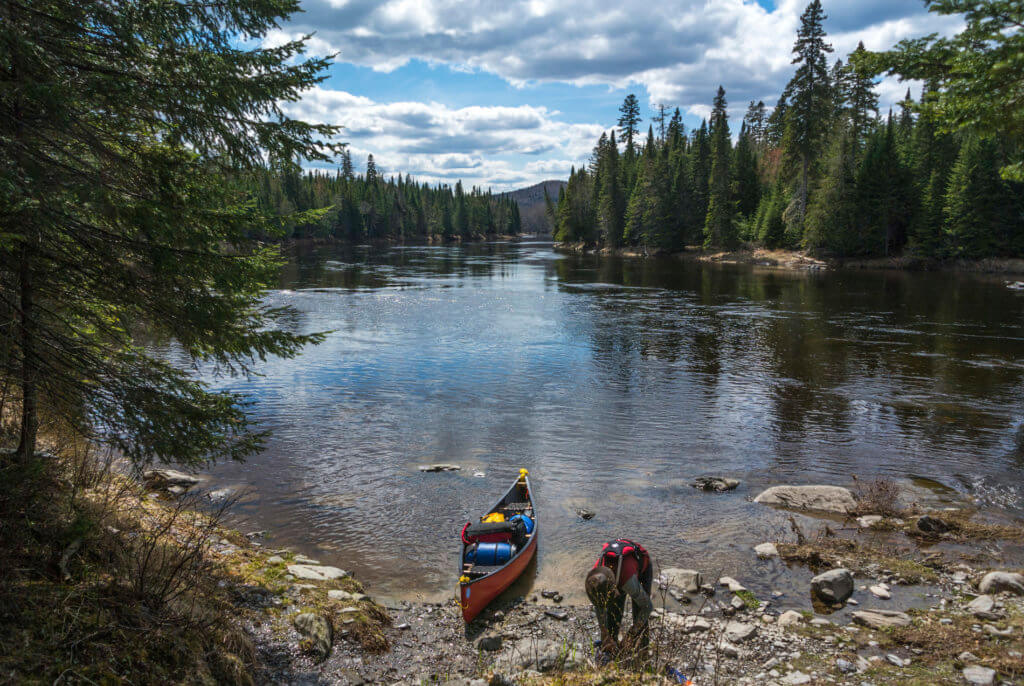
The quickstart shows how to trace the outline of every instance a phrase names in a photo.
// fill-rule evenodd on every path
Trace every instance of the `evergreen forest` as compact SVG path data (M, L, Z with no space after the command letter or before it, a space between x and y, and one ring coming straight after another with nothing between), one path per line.
M725 88L719 87L710 117L694 130L686 132L678 107L670 117L663 107L643 138L639 103L633 94L622 103L617 128L600 135L587 167L572 170L568 184L549 212L556 241L587 246L634 249L648 254L676 252L698 245L706 249L734 249L744 246L801 249L835 257L912 255L934 259L1024 256L1024 174L1021 169L1022 40L1012 2L931 1L931 12L964 15L968 28L953 38L926 37L902 42L887 53L870 53L861 43L847 59L831 61L832 48L824 29L825 15L819 0L813 0L804 12L793 49L794 74L770 111L763 101L750 102L734 139ZM915 102L909 90L896 111L879 112L876 80L883 73L924 82L922 94Z

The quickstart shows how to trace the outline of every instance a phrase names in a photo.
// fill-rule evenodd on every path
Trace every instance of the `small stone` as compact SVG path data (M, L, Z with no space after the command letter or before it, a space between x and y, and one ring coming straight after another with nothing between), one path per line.
M691 485L694 487L704 491L723 492L733 490L738 487L740 481L732 478L712 476L712 477L697 477Z
M963 669L962 674L966 682L974 686L990 686L994 683L996 672L992 669L977 665L972 665Z
M872 585L869 589L872 594L881 599L891 599L891 593L882 585Z
M300 554L296 554L294 558L295 563L299 564L310 565L321 565L320 561L316 560Z
M980 595L970 602L966 607L969 612L975 615L983 614L986 615L990 613L994 610L995 604L994 598L990 595Z
M680 615L676 613L668 613L665 617L665 622L687 634L708 631L711 627L710 623L701 617L692 615Z
M892 627L908 626L911 622L910 616L902 612L887 610L864 610L855 612L852 615L854 622L872 628L878 629Z
M754 549L758 557L762 559L766 559L776 557L779 555L776 545L771 542L767 542L757 545Z
M588 521L592 519L596 516L596 512L585 508L576 508L575 511L576 515L581 519L585 521Z
M566 621L569 617L567 612L563 610L547 610L544 614L557 620L562 621Z
M733 578L727 576L719 578L718 582L720 586L726 586L731 592L736 593L748 590Z
M777 623L780 627L784 627L801 623L803 620L803 616L798 612L791 610L782 614L779 618Z
M479 471L475 471L472 475L476 478L485 478L486 474L483 472Z
M719 646L719 652L723 655L730 658L738 658L740 655L740 649L736 646L727 642L722 642Z
M879 523L883 520L883 517L879 515L867 515L856 518L860 528L869 528Z
M886 654L886 660L895 666L900 667L904 667L906 663L900 657L893 654Z
M791 686L797 686L810 683L812 681L812 677L800 671L795 671L786 675L780 679L781 683Z
M757 630L757 625L733 621L727 624L724 634L727 641L734 643L741 643L748 639L755 634Z
M999 629L993 625L987 623L984 627L985 632L996 637L1009 637L1013 635L1013 629L1010 625L1003 629Z
M810 625L822 627L828 626L832 626L834 624L830 620L823 618L814 618L810 621Z
M841 658L836 659L836 666L840 672L845 673L852 673L856 671L856 666L851 662Z
M771 624L776 621L774 616L767 614L761 614L761 621L766 624Z
M274 555L267 558L266 562L271 565L275 565L282 564L285 562L284 558L278 555Z
M327 594L329 599L333 600L344 601L353 601L353 595L349 592L343 590L337 589L330 589Z
M746 604L744 600L738 596L734 596L731 600L730 604L733 609L737 611L742 611L746 609Z
M402 624L398 624L395 628L398 630L403 631L408 630L412 627L407 623L400 623Z

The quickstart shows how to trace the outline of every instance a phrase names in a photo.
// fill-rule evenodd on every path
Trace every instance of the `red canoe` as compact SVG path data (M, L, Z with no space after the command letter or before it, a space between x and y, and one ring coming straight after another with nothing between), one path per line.
M533 521L532 532L526 533L524 542L508 561L499 566L489 566L466 561L466 553L472 542L467 540L465 527L462 538L462 553L460 561L459 597L465 622L470 622L493 600L510 586L521 575L536 553L539 527L535 515L527 469L520 469L520 475L508 491L487 514L502 513L507 519L519 514L524 515Z

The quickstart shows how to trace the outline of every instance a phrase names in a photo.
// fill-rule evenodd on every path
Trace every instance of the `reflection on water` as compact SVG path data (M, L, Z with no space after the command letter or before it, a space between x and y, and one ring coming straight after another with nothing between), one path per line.
M220 483L251 485L253 494L240 509L249 526L271 531L271 545L290 545L354 572L380 594L442 596L453 592L459 527L490 504L523 466L533 474L543 528L537 584L572 593L603 540L628 534L650 548L663 564L747 574L755 591L782 584L778 563L753 561L749 547L783 531L785 518L748 500L764 486L781 483L850 483L851 477L892 476L912 487L923 478L1019 512L1024 458L1024 298L998 281L941 274L782 272L747 267L564 256L542 243L379 249L326 248L295 256L270 300L296 309L286 324L300 332L331 331L326 341L295 360L268 362L257 379L214 379L217 385L251 395L254 416L275 433L266 451L243 465L220 465L214 472ZM710 472L738 477L744 484L730 495L709 495L687 487L690 478ZM444 461L463 465L457 474L420 474L417 464ZM573 507L596 509L596 519L578 522Z

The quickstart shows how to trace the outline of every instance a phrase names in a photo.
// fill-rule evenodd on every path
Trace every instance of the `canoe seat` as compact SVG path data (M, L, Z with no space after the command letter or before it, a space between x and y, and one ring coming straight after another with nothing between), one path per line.
M466 574L471 578L478 578L495 572L504 568L504 565L491 566L483 565L474 565Z
M521 502L515 503L509 503L503 506L502 509L512 512L521 513L532 510L532 503L528 502Z

